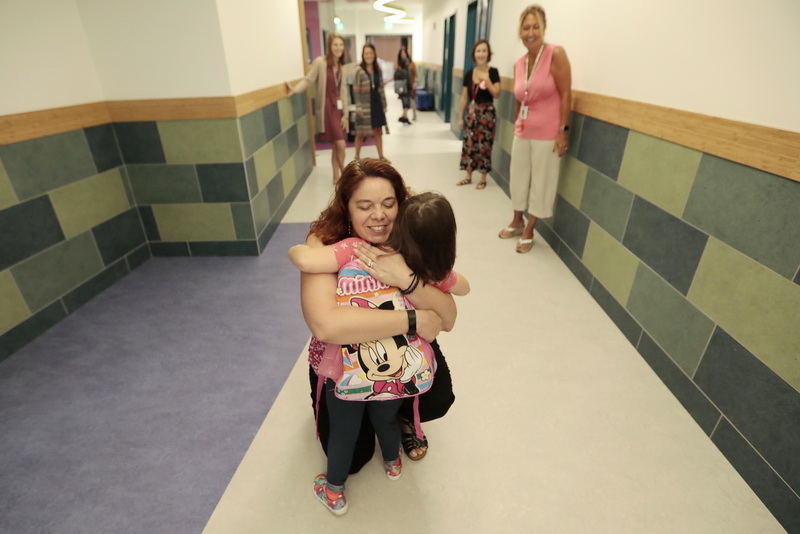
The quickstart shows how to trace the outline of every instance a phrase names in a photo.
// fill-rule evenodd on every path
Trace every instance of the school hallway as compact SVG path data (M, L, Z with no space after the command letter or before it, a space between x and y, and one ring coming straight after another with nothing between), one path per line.
M260 257L153 258L2 363L0 373L0 533L205 533L209 534L410 532L429 533L621 533L762 534L786 532L565 264L538 233L531 253L515 254L515 239L501 240L496 235L511 219L510 198L490 179L486 190L457 186L460 143L435 112L418 112L419 120L408 127L398 123L399 103L390 97L390 135L384 135L385 153L415 191L434 190L446 195L454 207L459 228L457 270L470 279L472 294L457 299L459 314L455 329L438 337L453 376L456 401L446 417L424 425L431 449L420 463L405 459L402 479L391 483L384 474L379 456L347 482L348 513L336 518L318 504L311 490L314 476L325 471L325 458L314 436L306 351L309 335L299 307L299 276L286 257L287 247L303 241L309 224L326 205L332 193L330 151L317 152L317 165ZM366 146L361 157L375 157L375 146Z

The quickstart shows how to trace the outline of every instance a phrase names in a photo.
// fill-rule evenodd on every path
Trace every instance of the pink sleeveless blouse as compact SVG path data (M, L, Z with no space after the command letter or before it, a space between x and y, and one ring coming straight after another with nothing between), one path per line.
M546 45L529 85L527 98L528 112L527 119L523 121L518 115L515 124L515 136L525 139L538 140L555 140L560 130L561 98L551 71L553 52L557 45ZM516 100L522 103L525 98L525 89L528 82L526 70L526 54L516 61L514 72L514 92Z

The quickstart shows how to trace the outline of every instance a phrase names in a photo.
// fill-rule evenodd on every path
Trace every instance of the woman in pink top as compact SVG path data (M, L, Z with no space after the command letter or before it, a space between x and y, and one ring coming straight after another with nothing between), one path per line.
M527 50L527 54L517 60L514 71L514 90L516 101L515 135L513 140L510 171L511 177L510 189L514 213L512 222L498 234L503 239L521 236L515 249L519 253L527 252L532 248L534 227L538 219L552 217L561 159L568 147L568 134L571 103L571 69L566 53L562 47L545 43L546 16L543 7L534 4L527 7L522 13L520 19L520 37ZM527 225L523 217L524 211L528 212Z

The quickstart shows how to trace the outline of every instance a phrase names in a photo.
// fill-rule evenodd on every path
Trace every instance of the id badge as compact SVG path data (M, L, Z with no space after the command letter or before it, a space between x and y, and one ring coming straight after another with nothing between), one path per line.
M343 110L343 103L341 99L337 99L337 104L336 102L337 108L337 110Z
M520 117L523 121L528 119L527 118L528 114L528 109L527 105L522 105L520 109Z

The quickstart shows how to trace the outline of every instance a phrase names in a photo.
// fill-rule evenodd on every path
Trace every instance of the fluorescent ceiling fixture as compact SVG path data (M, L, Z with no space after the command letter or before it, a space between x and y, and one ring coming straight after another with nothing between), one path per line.
M376 0L373 5L374 9L391 14L383 18L386 23L409 24L414 23L413 19L405 19L406 13L403 9L401 9L387 5L392 0Z

